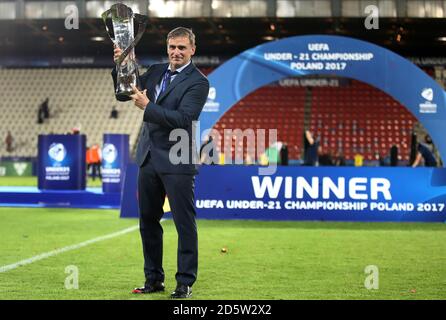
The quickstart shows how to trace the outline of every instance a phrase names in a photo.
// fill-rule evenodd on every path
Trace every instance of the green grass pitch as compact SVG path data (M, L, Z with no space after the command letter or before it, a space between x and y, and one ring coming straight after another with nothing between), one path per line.
M299 222L221 221L198 220L199 236L199 270L198 279L193 289L193 299L420 299L446 299L446 225L425 223L367 223ZM177 235L172 221L167 219L164 223L164 261L166 276L166 292L152 295L131 295L131 289L143 283L143 263L140 239L138 229L123 235L59 254L15 269L0 273L0 299L168 299L175 285ZM137 225L137 219L120 219L118 210L41 209L23 208L0 208L0 268L40 254L109 234ZM364 270L369 265L376 265L379 271L379 290L368 290L364 285L367 275ZM65 267L75 265L78 270L78 289L65 289L65 279L70 276ZM226 253L220 252L223 247L228 248Z
M370 223L226 221L198 220L199 238L199 277L193 288L193 299L420 299L446 299L446 224L420 223ZM175 285L177 235L172 221L167 219L164 223L164 264L166 276L166 292L152 295L132 295L130 290L144 283L142 249L138 230L56 255L4 272L0 272L0 299L168 299ZM48 252L114 233L138 224L137 219L120 219L118 210L45 209L23 208L0 208L0 268ZM370 265L377 266L379 273L379 289L365 288L366 277L365 268ZM1 177L0 185L34 186L38 183L36 177L7 178ZM65 289L65 282L72 274L66 272L67 266L76 266L78 271L78 289ZM88 179L88 186L100 187L100 181ZM221 248L228 248L224 254Z

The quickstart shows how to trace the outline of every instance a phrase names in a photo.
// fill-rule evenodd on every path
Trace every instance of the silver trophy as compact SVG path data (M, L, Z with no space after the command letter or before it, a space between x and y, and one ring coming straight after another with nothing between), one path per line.
M135 13L128 7L120 2L111 6L111 8L102 14L102 18L109 36L115 45L123 50L120 58L116 61L117 83L115 92L117 100L124 101L129 100L129 95L133 94L132 85L138 86L139 82L138 69L135 57L134 48L141 38L145 30L148 21L148 17ZM134 36L134 21L138 23L138 31L136 36ZM107 18L111 15L111 20Z

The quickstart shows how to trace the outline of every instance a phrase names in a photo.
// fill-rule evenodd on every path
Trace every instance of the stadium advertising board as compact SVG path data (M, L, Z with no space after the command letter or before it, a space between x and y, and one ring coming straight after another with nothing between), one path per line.
M102 185L104 193L109 193L120 192L123 184L123 173L129 160L129 136L126 134L104 134L103 141L102 156L102 160L101 164L102 168Z
M0 162L0 177L3 176L32 176L32 163L30 162L16 161L3 161L5 162Z
M211 219L292 220L351 221L409 221L442 222L446 221L446 170L430 168L402 168L306 167L279 166L273 175L259 175L259 166L246 166L226 165L224 166L201 166L199 174L196 179L196 195L195 202L198 218ZM138 217L136 182L137 168L136 164L131 164L127 170L120 217Z
M202 218L225 219L297 220L383 221L446 221L446 170L429 168L387 168L291 167L279 166L274 175L258 175L258 166L203 166L197 178L196 201L198 216Z
M84 190L86 185L86 139L85 135L39 135L38 140L38 189L67 190Z

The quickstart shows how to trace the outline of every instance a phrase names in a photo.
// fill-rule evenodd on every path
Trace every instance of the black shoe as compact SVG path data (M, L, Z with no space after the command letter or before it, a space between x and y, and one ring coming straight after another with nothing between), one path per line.
M188 298L192 296L192 288L189 286L181 284L178 284L175 290L175 291L172 292L171 297L171 298L176 299Z
M147 284L143 287L139 288L135 288L132 292L132 293L137 294L147 294L164 291L165 287L164 283L160 281L157 281L149 284Z

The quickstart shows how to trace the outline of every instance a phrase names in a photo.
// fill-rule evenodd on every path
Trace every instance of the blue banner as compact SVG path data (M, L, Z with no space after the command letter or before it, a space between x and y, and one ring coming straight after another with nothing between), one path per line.
M124 186L122 190L120 217L123 218L132 218L139 217L138 198L137 184L138 166L134 163L128 163L123 179L124 182Z
M129 161L129 135L125 134L104 134L103 139L102 158L101 165L103 193L117 193L121 192L123 181L123 176L127 165Z
M258 166L203 166L197 178L196 189L196 204L198 217L213 219L250 219L273 220L384 221L417 221L442 222L446 221L446 169L420 168L379 168L293 167L278 166L274 175L258 175Z
M38 135L38 188L51 190L84 190L86 186L86 139L85 135Z
M197 210L197 217L207 219L296 220L343 221L403 221L446 222L446 169L422 168L406 168L298 167L278 166L274 175L259 175L259 166L226 166L202 166L196 181L195 203ZM126 174L126 185L121 203L121 217L138 217L136 184L137 166L133 164Z

